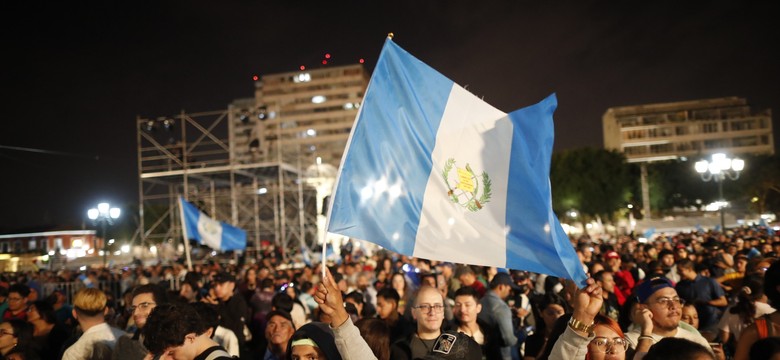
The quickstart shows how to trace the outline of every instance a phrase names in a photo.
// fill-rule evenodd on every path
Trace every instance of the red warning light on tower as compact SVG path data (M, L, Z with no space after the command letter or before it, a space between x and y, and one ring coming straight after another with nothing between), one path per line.
M253 81L257 81L259 80L259 76L257 75L253 75L252 78Z
M303 65L302 65L298 68L302 71L303 71L307 68Z
M331 58L331 54L330 53L326 53L324 57L326 58L324 59L329 59Z
M322 64L325 65L329 64L328 63L328 61L326 60L322 60Z
M365 60L362 58L360 58L359 61L360 64L364 64Z

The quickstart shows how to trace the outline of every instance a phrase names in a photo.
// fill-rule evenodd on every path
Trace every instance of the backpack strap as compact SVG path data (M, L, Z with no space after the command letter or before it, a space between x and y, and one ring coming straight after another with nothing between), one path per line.
M217 349L209 354L205 359L206 360L215 360L221 357L226 357L230 358L232 357L229 353L224 350L220 349Z

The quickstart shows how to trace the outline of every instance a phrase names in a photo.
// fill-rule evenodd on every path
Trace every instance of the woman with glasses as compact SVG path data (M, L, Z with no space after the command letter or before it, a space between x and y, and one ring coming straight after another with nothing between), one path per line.
M0 356L3 358L13 350L16 348L19 349L27 349L32 339L33 329L32 325L23 320L15 319L0 323Z
M601 287L597 285L593 279L588 279L586 288L577 289L573 282L567 280L567 289L573 294L572 303L574 310L563 333L557 340L548 359L622 360L626 358L626 354L629 344L617 322L599 313L603 300Z

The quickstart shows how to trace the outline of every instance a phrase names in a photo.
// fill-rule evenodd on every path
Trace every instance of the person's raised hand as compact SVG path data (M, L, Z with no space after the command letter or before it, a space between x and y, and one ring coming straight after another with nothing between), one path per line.
M654 326L652 321L653 315L651 311L645 306L641 304L636 304L633 309L632 314L632 322L640 328L640 335L651 335L653 331Z
M334 328L338 327L344 323L349 317L344 306L341 292L334 281L329 269L325 268L325 276L319 285L316 293L315 294L315 299L319 305L320 311L331 317L331 326Z
M586 285L583 289L578 289L575 283L570 280L566 280L567 289L572 295L572 305L574 309L573 317L577 320L585 324L592 324L596 316L601 309L603 303L602 288L596 283L594 279L590 278L586 280Z

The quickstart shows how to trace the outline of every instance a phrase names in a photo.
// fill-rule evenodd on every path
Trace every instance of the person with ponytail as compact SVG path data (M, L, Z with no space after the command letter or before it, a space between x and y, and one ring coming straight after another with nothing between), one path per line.
M755 319L764 315L772 313L776 310L767 303L767 299L763 289L764 282L762 277L753 275L746 278L743 283L743 287L739 290L737 303L724 312L718 326L721 340L725 343L732 339L734 340L738 339L744 329L753 323Z

